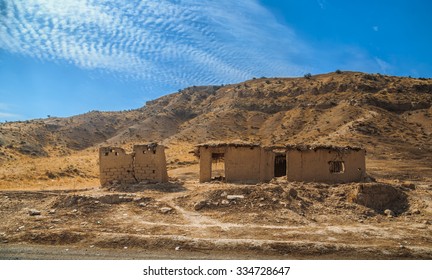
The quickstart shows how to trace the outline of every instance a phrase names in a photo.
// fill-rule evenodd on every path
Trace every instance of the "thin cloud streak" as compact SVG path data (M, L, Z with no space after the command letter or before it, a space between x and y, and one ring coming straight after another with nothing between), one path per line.
M312 47L297 36L294 30L277 22L276 18L256 0L243 0L235 1L227 0L213 1L209 0L197 1L189 0L175 1L169 0L129 1L125 2L110 0L105 1L87 0L62 1L52 0L18 0L11 2L7 2L0 18L0 48L9 52L46 61L71 64L83 69L110 74L122 80L136 80L144 82L146 90L154 90L166 87L181 87L202 84L215 84L237 82L257 76L298 76L307 72L322 71L322 64L328 64L328 60L318 61L327 56L324 49ZM359 61L354 58L346 61L347 65L361 65L364 57ZM381 62L368 57L367 63L379 64ZM347 51L343 50L335 57L348 56ZM325 5L325 1L318 1L319 4Z
M73 1L39 0L6 2L5 14L0 20L0 47L10 52L43 60L69 63L84 69L95 70L115 74L124 79L138 79L158 84L171 83L175 85L218 83L244 80L258 74L273 73L277 75L292 74L299 71L300 66L286 62L306 46L294 34L292 30L277 23L273 16L255 1L155 1L129 1L125 3L116 1L77 0Z
M11 113L4 112L0 112L0 118L15 119L17 119L21 117L20 115Z

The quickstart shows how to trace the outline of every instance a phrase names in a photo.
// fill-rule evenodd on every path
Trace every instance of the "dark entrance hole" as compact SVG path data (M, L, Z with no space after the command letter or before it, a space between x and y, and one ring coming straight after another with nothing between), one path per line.
M279 177L286 176L286 156L285 154L275 155L274 173L274 177Z
M223 181L225 180L225 154L223 153L212 153L212 159L211 174L211 178L212 180Z

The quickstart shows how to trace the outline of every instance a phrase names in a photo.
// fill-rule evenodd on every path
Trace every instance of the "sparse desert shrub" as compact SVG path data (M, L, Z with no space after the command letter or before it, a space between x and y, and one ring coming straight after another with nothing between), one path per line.
M313 76L312 75L311 73L306 73L305 75L304 73L304 78L309 79Z
M342 71L338 69L334 72L337 74L342 74Z
M377 77L375 75L371 74L364 74L364 78L368 80L371 80L376 81L377 79Z

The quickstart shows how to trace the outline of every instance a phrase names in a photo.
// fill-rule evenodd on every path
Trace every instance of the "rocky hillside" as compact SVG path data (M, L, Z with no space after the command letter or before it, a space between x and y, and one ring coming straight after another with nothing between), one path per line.
M134 110L118 112L93 112L68 118L51 118L0 124L0 162L25 157L40 157L68 155L75 152L100 145L119 145L126 146L134 143L152 141L162 142L171 147L182 145L189 147L195 144L211 140L232 140L237 139L261 142L266 145L274 144L299 143L349 145L364 146L373 158L412 159L432 160L432 79L420 79L338 71L339 72L298 78L263 78L246 81L242 83L222 86L194 86L149 102L144 107Z

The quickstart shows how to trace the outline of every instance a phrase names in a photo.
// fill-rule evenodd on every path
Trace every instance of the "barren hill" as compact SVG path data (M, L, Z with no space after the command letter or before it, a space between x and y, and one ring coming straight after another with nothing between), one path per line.
M432 80L338 71L334 73L296 78L262 78L225 86L194 86L149 102L143 108L120 112L94 112L68 118L52 118L0 124L0 258L43 258L52 254L53 249L61 252L53 258L99 258L102 249L109 258L127 256L146 257L153 250L160 259L162 249L171 258L239 258L432 259L432 227ZM269 145L298 144L353 145L366 147L366 172L378 181L332 185L320 183L288 182L284 177L253 185L218 182L198 183L198 161L190 152L196 144L213 140L231 141L240 139ZM157 141L166 145L170 182L163 184L141 184L111 188L100 187L98 165L98 147L102 145L121 146L129 150L135 143ZM72 251L82 252L71 256Z
M232 140L237 139L261 142L265 145L276 144L299 143L349 145L363 146L367 149L369 160L376 160L376 168L380 165L379 161L392 162L394 167L403 171L414 163L418 172L432 172L432 79L420 79L338 71L339 72L298 78L263 78L246 81L242 83L222 86L194 86L149 102L140 109L118 112L103 112L93 111L86 114L65 118L51 118L0 124L0 164L6 166L16 166L16 162L27 161L41 163L63 158L77 156L83 158L86 154L93 165L96 155L95 148L101 145L117 145L128 147L135 143L154 141L162 142L171 148L167 151L169 163L176 164L195 160L188 152L196 144L211 140ZM93 178L98 174L90 167L81 173Z

